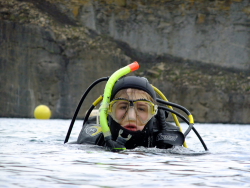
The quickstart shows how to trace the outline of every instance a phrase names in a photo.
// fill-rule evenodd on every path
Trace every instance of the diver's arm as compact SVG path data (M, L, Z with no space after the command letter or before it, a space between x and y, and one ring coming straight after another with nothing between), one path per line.
M103 137L100 125L96 124L85 124L82 129L80 133L76 142L78 144L83 144L100 145L104 145L103 138L101 137Z

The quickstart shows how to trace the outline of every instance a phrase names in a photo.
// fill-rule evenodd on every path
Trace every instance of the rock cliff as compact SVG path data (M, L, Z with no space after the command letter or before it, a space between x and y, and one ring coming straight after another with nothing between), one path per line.
M250 9L250 3L246 0L223 1L181 0L150 1L140 0L136 1L116 0L103 1L99 0L45 0L41 1L31 0L0 0L0 91L1 95L0 104L0 117L33 117L33 110L37 105L42 104L48 105L52 111L52 118L72 118L78 103L83 93L92 82L101 77L109 76L116 70L136 60L140 63L141 69L133 74L147 77L152 83L166 94L167 98L171 101L187 107L192 113L196 122L231 123L250 123L250 63L249 59L250 49L249 37ZM88 97L78 117L82 118L86 110L97 97L102 94L105 83L101 83Z

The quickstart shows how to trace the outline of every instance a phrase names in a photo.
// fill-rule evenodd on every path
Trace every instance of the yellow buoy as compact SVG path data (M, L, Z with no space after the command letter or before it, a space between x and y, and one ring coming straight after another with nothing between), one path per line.
M45 105L40 105L36 107L34 111L34 117L37 119L50 119L51 115L51 111L50 111L49 107L48 107Z

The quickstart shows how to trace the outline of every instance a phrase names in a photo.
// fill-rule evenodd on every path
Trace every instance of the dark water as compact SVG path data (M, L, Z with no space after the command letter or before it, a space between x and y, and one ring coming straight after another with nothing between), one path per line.
M167 150L139 148L119 153L113 153L105 150L101 147L95 146L63 144L64 139L71 120L46 120L24 119L10 119L0 118L0 187L6 187L10 188L15 187L50 187L54 188L59 187L66 188L85 187L90 188L101 187L105 188L122 187L130 188L139 187L236 187L250 187L250 125L199 124L194 125L197 129L207 145L209 152L205 154L202 146L193 132L188 135L187 140L189 148L175 147L177 148ZM77 120L69 141L75 140L81 127L82 122ZM183 129L186 129L185 124Z

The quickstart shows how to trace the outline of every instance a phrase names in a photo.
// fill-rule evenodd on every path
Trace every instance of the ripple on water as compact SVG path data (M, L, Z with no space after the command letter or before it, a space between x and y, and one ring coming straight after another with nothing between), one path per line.
M179 147L164 150L155 148L146 148L142 147L117 153L110 152L99 146L63 144L64 139L71 120L50 120L42 121L31 119L8 119L2 118L0 121L0 131L1 135L0 140L0 164L1 168L0 175L0 187L92 187L158 187L228 187L246 187L250 186L250 165L249 161L250 151L246 148L250 143L250 126L230 125L197 124L196 128L202 136L210 151L205 152L197 138L192 132L188 135L187 142L189 148ZM72 132L71 141L75 140L81 128L82 122L76 120L76 124Z

